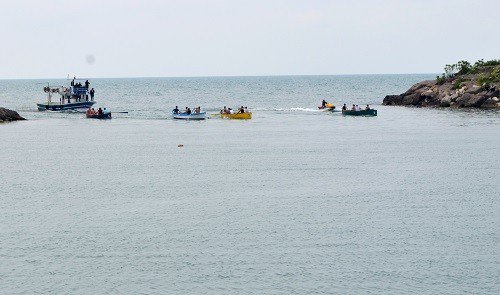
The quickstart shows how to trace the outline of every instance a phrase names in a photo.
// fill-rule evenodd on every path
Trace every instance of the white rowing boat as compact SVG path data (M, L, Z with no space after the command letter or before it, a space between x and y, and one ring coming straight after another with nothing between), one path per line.
M172 113L172 115L174 119L187 120L205 120L206 118L206 112L201 112L199 113L193 113L189 114L185 113Z

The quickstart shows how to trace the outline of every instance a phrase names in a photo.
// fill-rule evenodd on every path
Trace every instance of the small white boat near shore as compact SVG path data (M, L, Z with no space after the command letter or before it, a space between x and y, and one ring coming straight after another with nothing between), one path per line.
M189 114L185 113L172 113L172 117L175 119L184 120L205 120L206 118L206 112L201 112L199 113L193 113Z

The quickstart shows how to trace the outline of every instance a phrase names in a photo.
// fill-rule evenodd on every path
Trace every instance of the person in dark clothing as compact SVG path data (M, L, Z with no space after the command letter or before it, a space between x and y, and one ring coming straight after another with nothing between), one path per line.
M342 111L346 111L347 109L347 107L345 103L342 108Z
M187 112L186 112L189 116L191 113L191 109L189 108L187 108Z
M75 76L71 82L71 86L75 86L75 81L76 77Z
M326 107L327 102L325 101L327 100L322 100L322 106L323 108Z
M178 114L179 112L178 106L176 106L174 110L173 108L173 112L174 114Z
M103 113L103 111L100 107L98 110L98 115L102 115Z
M88 90L90 83L87 79L85 82L85 88L87 88Z
M94 99L94 94L95 92L93 87L90 91L90 95L92 102Z

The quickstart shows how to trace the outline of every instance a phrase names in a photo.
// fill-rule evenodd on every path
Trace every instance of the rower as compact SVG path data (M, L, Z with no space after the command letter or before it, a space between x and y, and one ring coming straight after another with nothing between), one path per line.
M367 103L366 110L370 110L370 107Z
M102 115L103 113L103 111L100 107L98 110L98 115Z
M325 108L327 103L326 100L323 99L322 102L322 108Z
M342 108L342 111L346 111L347 109L347 107L345 103L344 104Z
M191 109L189 108L187 108L186 114L190 115L191 113Z
M174 110L173 108L173 113L176 114L180 113L179 112L178 106L175 106Z

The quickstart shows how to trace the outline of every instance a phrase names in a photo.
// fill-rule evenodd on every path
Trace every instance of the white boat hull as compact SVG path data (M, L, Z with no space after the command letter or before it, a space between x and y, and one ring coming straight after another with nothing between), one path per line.
M206 118L206 112L200 112L202 113L197 113L185 114L187 113L172 114L172 115L174 119L183 120L205 120Z

